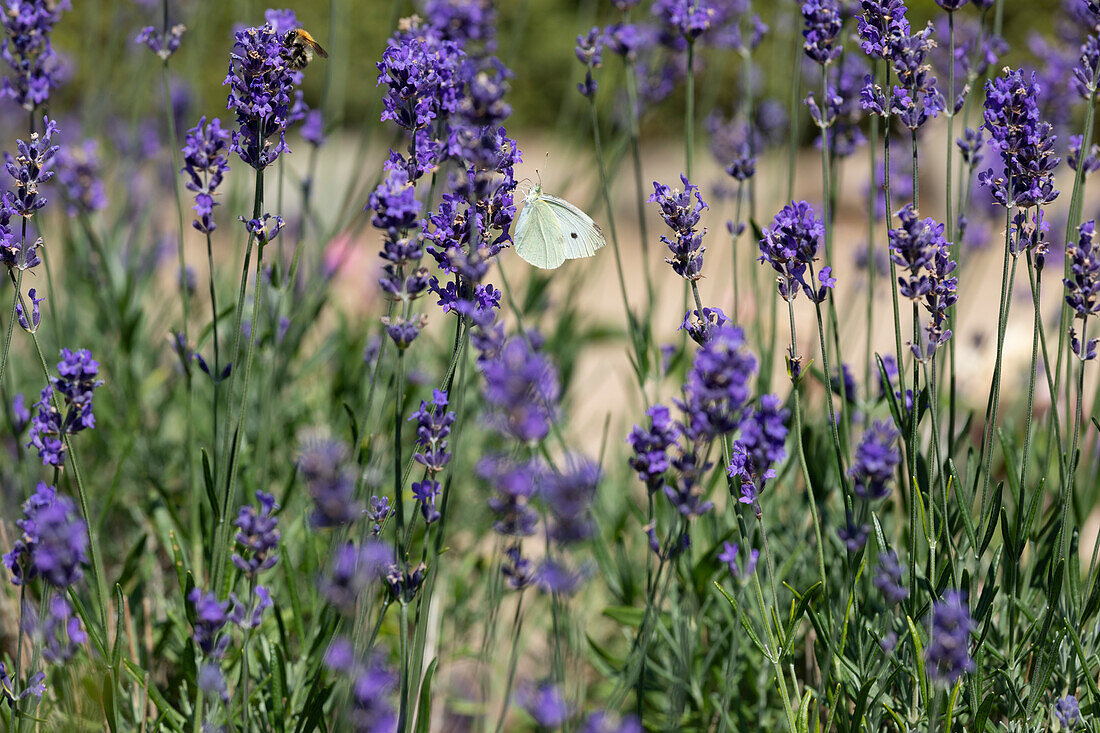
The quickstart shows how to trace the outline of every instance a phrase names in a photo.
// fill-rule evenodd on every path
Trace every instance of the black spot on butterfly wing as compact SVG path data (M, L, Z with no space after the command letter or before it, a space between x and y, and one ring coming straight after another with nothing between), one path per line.
M572 239L576 239L578 238L578 234L575 232L571 232L570 235Z

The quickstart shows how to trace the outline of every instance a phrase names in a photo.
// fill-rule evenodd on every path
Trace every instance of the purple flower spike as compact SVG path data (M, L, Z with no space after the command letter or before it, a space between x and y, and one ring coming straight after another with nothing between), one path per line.
M801 11L804 22L803 37L805 38L804 49L807 56L818 64L827 65L839 56L842 49L836 42L842 26L842 19L838 0L806 0L802 3Z
M860 498L866 500L878 500L887 497L890 492L889 484L900 461L900 450L896 445L899 434L893 426L883 421L876 421L865 432L856 450L855 460L848 473L854 480L854 493Z
M662 485L664 475L670 467L669 449L680 435L680 426L672 419L669 409L663 405L656 404L645 413L650 418L648 429L636 424L627 439L633 450L633 455L629 460L629 464L635 471L639 479L644 482L651 493Z
M693 41L710 29L717 13L710 0L655 0L652 7L652 11L661 21L667 29L676 33L686 39Z
M536 686L528 684L520 688L516 693L516 701L524 710L528 712L538 725L545 728L556 728L562 725L570 716L572 711L560 688L549 681Z
M894 550L879 554L879 567L873 581L874 585L883 595L888 604L893 605L899 604L908 598L909 593L907 588L902 584L904 573Z
M732 431L737 427L741 412L749 397L752 377L757 366L755 357L747 350L744 335L740 328L726 325L713 329L710 340L697 351L683 388L684 400L678 404L684 413L684 434L694 442L704 441Z
M291 98L295 83L295 74L286 63L286 44L271 24L236 31L229 71L222 85L229 86L228 109L235 113L238 129L233 133L231 148L249 166L261 170L274 163L281 153L289 151L285 141L285 131L290 113Z
M230 601L218 601L214 592L204 593L200 588L196 587L189 592L188 600L192 605L194 615L192 639L207 659L220 659L229 645L229 637L220 634L229 619L228 614Z
M230 133L222 127L220 120L216 118L207 123L207 118L203 115L196 126L186 132L183 149L184 165L180 172L187 176L186 187L196 194L194 209L199 217L193 221L193 228L206 235L217 229L213 217L214 207L218 205L214 198L216 191L229 167L226 154L231 138Z
M908 204L897 214L902 224L888 232L891 260L904 271L898 276L899 290L906 298L922 302L931 317L925 328L926 344L911 344L914 354L921 360L931 357L938 346L946 342L953 334L947 327L947 309L957 301L957 278L952 275L957 265L950 255L950 247L943 235L944 225L930 218L920 219L912 206Z
M930 623L930 642L925 654L927 668L931 677L937 681L949 685L953 684L965 673L973 670L974 664L969 651L970 636L975 626L966 603L958 591L949 591L944 594L943 599L933 604Z
M381 733L396 730L398 721L392 702L396 679L395 675L378 660L361 658L346 638L338 637L326 652L324 663L327 668L335 672L348 682L351 692L345 714L351 730L369 733Z
M5 152L5 168L14 181L14 189L5 193L5 205L25 218L31 217L47 203L47 198L40 196L40 186L52 179L54 172L47 167L61 148L53 143L53 136L59 131L56 123L47 117L45 121L45 130L41 135L37 132L32 134L27 142L17 140L18 155L14 157Z
M11 572L13 585L21 585L39 576L56 588L67 588L83 576L82 565L87 562L88 535L87 526L81 518L72 499L57 492L54 487L40 481L34 494L23 504L23 518L15 522L22 534L8 554L2 560Z
M1089 220L1078 227L1078 240L1076 245L1067 248L1066 254L1069 260L1070 277L1064 279L1065 299L1074 312L1074 317L1085 323L1090 316L1100 313L1100 249L1095 238L1095 221ZM1075 330L1071 329L1071 345L1075 354L1083 360L1092 360L1096 354L1097 339L1091 339L1085 344L1081 344Z
M102 178L102 171L98 151L98 143L92 139L87 139L79 146L68 146L61 148L57 156L57 178L64 195L67 213L72 217L82 214L89 214L106 208L108 202Z
M99 366L87 349L81 349L75 352L62 348L62 359L58 364L59 377L51 377L51 383L42 390L30 431L28 447L35 447L45 466L63 466L66 455L64 435L73 435L86 429L95 427L95 417L93 411L93 392L104 383L97 378ZM60 396L63 412L59 412L54 403L55 390Z
M259 572L273 567L277 563L279 555L274 552L278 545L282 535L277 528L278 518L273 514L279 507L272 494L257 490L255 495L260 508L250 504L241 507L237 518L233 523L238 529L235 539L240 547L240 552L232 555L232 562L248 577L253 578Z
M582 95L590 99L595 96L598 86L591 72L602 65L602 54L604 43L604 35L598 27L594 27L585 35L578 35L576 39L577 44L574 50L577 58L585 67L585 80L577 86Z
M694 281L700 279L705 247L701 244L706 228L700 232L696 230L701 220L701 212L709 207L702 199L697 187L691 184L685 176L681 175L681 180L685 186L683 191L672 189L665 185L654 182L654 192L647 201L657 203L662 217L674 234L675 240L661 234L661 241L667 245L673 257L666 259L676 273L685 279Z
M0 19L6 38L0 46L0 56L11 69L0 87L0 96L7 97L26 110L31 111L47 102L51 91L59 85L62 65L52 46L50 37L54 26L59 22L62 12L72 8L69 0L46 2L42 0L16 0L5 3Z
M1054 171L1060 160L1054 153L1055 136L1049 123L1040 120L1038 101L1042 93L1034 72L1026 76L1022 71L1006 69L1003 75L987 82L983 127L990 135L989 144L998 151L1003 165L1001 173L995 174L992 167L979 175L979 183L991 190L994 198L1000 205L1022 207L1041 206L1055 200L1060 193L1053 188Z
M350 523L362 515L362 507L355 499L355 478L350 469L348 448L340 441L324 438L314 438L303 443L298 457L297 468L303 478L307 490L313 501L314 508L309 520L312 527L317 528L335 527Z
M162 60L166 60L172 56L179 47L183 35L186 30L185 26L181 24L171 26L165 34L151 25L142 28L134 42L145 45Z
M816 257L818 245L825 232L825 223L816 217L812 207L805 201L788 203L776 216L771 226L765 229L759 244L761 255L758 262L768 262L778 274L778 292L787 301L793 300L800 289L815 302L822 302L827 291L824 285L819 291L808 281L806 275Z
M552 421L556 418L560 393L558 373L552 362L533 347L527 338L517 336L507 340L494 358L484 360L480 365L485 382L482 394L490 407L490 422L499 430L524 443L532 443L543 439L549 432Z
M1055 717L1064 729L1070 731L1075 730L1081 718L1078 699L1073 695L1067 695L1056 701L1053 708Z

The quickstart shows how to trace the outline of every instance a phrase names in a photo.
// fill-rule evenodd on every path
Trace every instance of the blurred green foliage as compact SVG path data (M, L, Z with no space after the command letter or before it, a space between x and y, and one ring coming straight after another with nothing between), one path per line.
M156 58L132 42L142 25L162 25L163 5L157 0L75 0L72 13L67 13L55 32L55 46L70 59L73 79L56 94L53 105L79 110L85 125L123 110L154 115L162 111ZM595 24L602 26L622 19L609 0L512 0L496 3L500 30L498 55L515 73L509 98L514 108L513 126L553 128L584 110L573 101L582 73L573 53L573 38ZM305 78L306 101L315 106L324 100L330 123L355 128L377 117L378 96L374 91L377 59L400 19L416 13L421 3L404 0L317 0L287 5L330 52L330 59L314 62ZM183 23L189 29L172 64L176 77L185 80L195 97L198 113L219 114L224 110L224 80L234 26L261 23L268 4L257 0L169 0L169 23ZM763 72L764 95L786 100L789 95L792 35L802 30L775 20L782 6L795 0L756 1L754 8L772 28L755 57ZM1001 2L1003 33L1013 46L1001 64L1042 63L1029 56L1026 40L1032 32L1050 33L1056 0L1036 3ZM703 54L700 84L715 91L700 100L731 109L740 60L733 52L710 49ZM679 129L680 91L664 105L670 114L651 113L646 125L656 130ZM913 24L923 24L941 12L932 0L910 1ZM601 74L611 81L622 66L608 53ZM633 11L635 21L651 20L645 2ZM604 107L615 107L618 99L600 98ZM99 99L101 104L88 107L88 99ZM973 7L960 12L974 14Z

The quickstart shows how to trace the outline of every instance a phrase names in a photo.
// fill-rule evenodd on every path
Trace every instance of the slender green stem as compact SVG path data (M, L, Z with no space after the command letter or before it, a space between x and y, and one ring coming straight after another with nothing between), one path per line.
M227 406L222 433L223 445L222 455L227 456L225 484L215 539L214 565L212 575L214 589L220 589L223 578L230 524L228 515L231 504L231 486L236 453L241 437L239 433L234 440L231 428L232 402L240 366L237 362L239 357L245 295L247 289L248 275L255 236L249 229L243 263L235 312L234 344L229 361L233 363L227 395ZM262 169L256 169L253 218L257 219L262 215L264 174ZM261 283L257 275L256 289L258 294ZM257 325L254 320L252 331L254 336Z
M867 264L868 280L866 310L866 329L864 385L868 386L872 384L874 327L874 298L877 270L875 255L875 206L876 192L873 183L877 175L876 164L876 152L878 141L880 119L879 115L871 115L870 124L870 138L868 147L869 157L869 179L872 183L868 189L868 225ZM877 78L878 62L874 61L873 78ZM888 206L886 216L889 217Z
M521 589L517 597L516 606L513 618L513 631L509 655L509 662L501 706L495 729L496 733L501 733L509 706L517 667L524 616L522 612L523 606L523 593Z
M164 58L162 66L162 84L164 96L166 123L169 132L171 175L178 227L177 234L178 283L182 312L182 329L185 353L191 347L189 333L190 307L190 294L187 289L186 263L184 251L184 240L185 234L183 204L180 188L178 156L180 152L171 99L168 59ZM187 484L191 495L191 505L190 509L192 541L193 545L191 564L197 581L201 582L203 576L202 567L201 538L200 510L203 492L195 478L194 453L195 442L193 395L193 376L190 361L186 359L183 366L186 392L186 451L185 455ZM167 0L163 0L164 14L167 19Z
M823 590L827 595L828 587L824 561L824 545L820 520L804 446L800 387L802 375L794 370L801 370L800 356L797 351L797 339L793 306L793 301L787 300L791 339L790 343L791 355L792 389L794 397L795 442L806 488L808 502L810 506L816 541L818 570Z
M633 315L629 304L622 265L620 249L614 217L614 210L610 195L610 183L603 154L602 139L597 110L594 98L590 100L590 112L594 139L594 143L606 213L611 236L621 297L629 320L633 323Z
M212 318L212 337L214 358L213 363L212 392L212 428L213 434L211 443L213 475L218 477L218 422L219 400L218 390L221 375L217 301L216 294L215 272L212 251L212 245L210 231L205 234L209 273L209 290Z
M24 269L20 267L16 276L9 268L9 276L15 289L13 294L2 355L0 355L0 382L2 384L6 369L14 327L17 319L17 306L21 292L21 286ZM23 245L25 248L26 234L26 219L23 223Z
M735 214L731 236L733 288L733 322L740 322L739 306L740 302L740 295L739 256L738 252L740 239L738 231L741 226L742 214L742 208L745 192L745 180L739 180L737 186L735 209Z
M695 86L694 71L695 43L694 39L688 39L687 46L687 67L685 121L685 174L689 181L693 180L693 168L695 113Z
M833 392L828 381L831 374L826 335L822 312L821 303L815 300L815 311L817 318L818 332L823 366L826 376L825 394L833 444L838 473L838 482L843 491L846 484L846 474L844 466L844 454L838 430L837 414L834 405ZM844 381L842 374L839 379L842 385Z
M408 605L403 598L400 604L400 628L399 639L401 662L401 683L399 704L398 733L405 733L408 729L409 685L408 612Z
M1011 256L1011 268L1009 267L1011 240L1011 218L1012 206L1006 207L1005 236L1002 270L1002 280L1000 300L995 364L991 382L982 445L984 459L983 464L983 487L981 497L981 517L985 520L987 514L991 476L992 455L994 451L999 402L1000 384L1004 342L1012 299L1011 295L1013 287L1017 261L1015 256ZM1008 187L1011 202L1011 178Z
M241 719L244 733L249 733L250 725L249 690L250 683L249 664L249 644L251 633L251 626L245 626L241 652L241 685L242 689L241 702ZM247 613L250 613L254 603L255 589L255 578L251 577L249 581L248 609Z
M652 313L655 299L652 279L650 253L650 245L645 213L646 198L644 189L643 170L640 147L640 127L636 71L634 63L628 59L626 63L626 76L625 83L629 108L630 137L639 230L640 234L647 296L647 313Z

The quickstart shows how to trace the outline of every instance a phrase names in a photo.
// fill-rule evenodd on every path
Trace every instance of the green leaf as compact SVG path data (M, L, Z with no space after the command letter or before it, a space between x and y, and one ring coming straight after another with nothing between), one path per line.
M121 586L127 585L129 580L133 577L144 555L148 537L148 533L142 533L125 558L121 572L117 583Z
M285 550L280 553L280 563L282 567L285 583L290 600L292 616L292 625L298 637L298 648L304 647L306 637L304 629L304 623L302 615L302 608L296 579L293 566L290 560L290 555Z
M116 584L115 588L116 592L116 629L114 643L112 651L111 660L112 667L115 671L119 668L122 650L124 600L121 587Z
M351 435L350 445L355 447L356 451L358 450L359 442L359 428L357 419L353 409L345 400L342 404L344 410L348 416L349 422L349 428Z
M438 662L438 658L433 658L427 668L423 679L419 696L417 715L416 733L430 733L431 711L431 689L433 678Z
M201 449L204 485L206 497L213 513L213 523L216 525L220 520L220 508L215 489L215 483L210 463L209 457L205 448Z
M923 661L924 657L923 643L919 632L911 617L906 614L906 621L911 634L914 646L914 658ZM925 704L930 704L931 702L929 683L927 672L923 663L916 664L918 671L921 692L924 697Z
M645 614L645 609L633 606L613 606L605 608L602 612L603 615L617 622L622 625L634 628L640 627Z
M162 722L167 723L176 733L182 733L186 720L185 716L170 705L155 684L151 684L146 678L146 674L135 664L126 659L123 664L123 668L137 685L141 686L143 693L147 690L149 698L160 712L162 717ZM153 730L161 730L160 726L154 726Z
M822 585L819 580L813 585L803 594L798 599L797 605L795 606L789 619L788 627L783 636L781 645L784 650L788 649L790 641L810 602L821 592Z
M103 675L101 692L103 709L108 726L112 733L117 733L118 728L116 704L114 693L114 680L110 670L107 670Z
M759 639L748 620L742 612L735 599L716 581L714 585L730 604L737 614L741 624L750 638L764 656L774 663L776 661L771 653L769 653Z
M976 528L973 519L973 503L965 491L965 484L961 481L953 460L949 457L947 462L959 512L965 530L972 549L977 549L978 545Z
M809 733L809 720L810 704L812 697L812 691L807 689L804 694L799 707L799 711L797 719L797 729L798 733Z
M998 483L993 495L992 501L988 515L982 518L985 525L985 533L978 551L979 556L985 552L994 534L997 527L996 519L999 515L1002 503L1004 481Z

